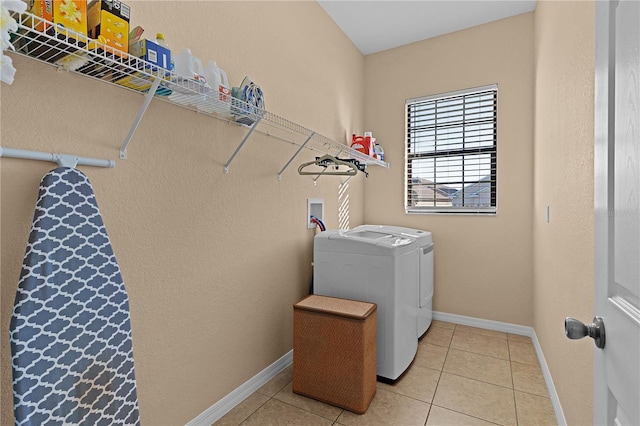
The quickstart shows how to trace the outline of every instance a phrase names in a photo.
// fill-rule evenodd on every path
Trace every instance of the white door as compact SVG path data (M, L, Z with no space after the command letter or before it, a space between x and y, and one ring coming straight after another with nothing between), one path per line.
M606 332L604 349L595 349L594 424L599 425L640 425L640 1L636 0L596 1L596 75L595 100L595 315L602 318Z

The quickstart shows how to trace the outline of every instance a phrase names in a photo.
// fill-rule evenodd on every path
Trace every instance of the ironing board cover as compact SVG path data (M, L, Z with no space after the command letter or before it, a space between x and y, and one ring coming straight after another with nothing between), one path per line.
M88 178L75 168L60 167L46 174L42 179L19 282L10 326L15 416L17 425L45 425L79 424L91 425L140 424L134 367L128 296Z

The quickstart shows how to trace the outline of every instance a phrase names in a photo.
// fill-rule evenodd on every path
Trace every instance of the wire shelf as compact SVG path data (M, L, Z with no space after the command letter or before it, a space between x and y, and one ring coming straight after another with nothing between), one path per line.
M219 93L204 83L177 75L173 72L123 52L29 13L11 13L18 24L18 31L11 34L11 41L16 53L54 66L60 69L76 73L144 95L148 98L121 149L121 158L126 158L126 148L151 99L158 99L219 119L238 124L296 145L323 154L352 158L365 164L389 167L388 163L373 158L291 121L231 96L226 99L220 97ZM158 87L153 96L149 92L153 87ZM235 156L246 140L236 150ZM231 159L224 168L226 172Z

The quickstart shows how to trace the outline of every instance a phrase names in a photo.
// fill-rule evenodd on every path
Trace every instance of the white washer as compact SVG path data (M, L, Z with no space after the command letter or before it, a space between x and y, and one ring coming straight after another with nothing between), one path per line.
M433 315L434 273L434 246L431 232L404 227L384 225L360 225L353 230L365 230L394 235L398 237L408 237L416 239L418 247L417 251L419 271L418 275L417 292L417 335L419 339L426 333L432 321Z
M418 270L416 254L418 247L416 239L411 237L400 237L387 233L362 229L344 230L330 230L316 234L314 242L314 294L377 303L377 375L385 379L396 380L411 363L415 356L418 346L416 319L416 287Z

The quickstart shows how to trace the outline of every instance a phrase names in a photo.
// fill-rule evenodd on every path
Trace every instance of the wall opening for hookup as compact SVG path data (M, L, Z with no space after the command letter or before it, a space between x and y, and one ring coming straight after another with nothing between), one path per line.
M310 198L307 201L307 213L306 217L307 229L316 229L318 225L312 221L312 217L316 218L323 222L324 220L324 199Z

